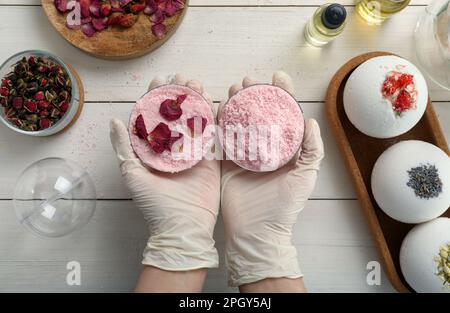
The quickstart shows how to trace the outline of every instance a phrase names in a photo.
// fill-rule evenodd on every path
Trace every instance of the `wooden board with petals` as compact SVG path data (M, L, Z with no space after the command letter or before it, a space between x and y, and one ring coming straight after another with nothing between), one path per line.
M153 24L148 16L142 13L138 14L138 18L135 24L129 28L110 27L102 31L95 33L92 37L88 37L79 29L71 29L66 26L66 18L67 14L61 14L56 8L54 4L54 0L42 0L42 7L51 24L56 30L60 34L71 44L85 52L100 58L109 59L129 59L141 56L150 52L161 46L165 42L174 34L184 17L189 4L189 0L184 0L185 3L184 8L171 17L165 19L166 33L160 40L152 33L151 28Z

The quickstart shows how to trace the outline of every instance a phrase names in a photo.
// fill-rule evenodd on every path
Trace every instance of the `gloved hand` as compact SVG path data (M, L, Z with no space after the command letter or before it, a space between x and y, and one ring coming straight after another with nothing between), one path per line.
M143 254L143 264L153 266L164 270L179 271L216 267L218 266L218 253L214 246L213 232L217 217L220 201L220 163L216 161L209 161L203 160L191 169L175 174L163 173L145 168L132 150L127 129L121 121L113 119L110 126L112 130L110 134L112 145L117 155L122 175L136 205L142 212L149 228L150 236ZM172 81L163 80L159 78L152 81L149 90L170 82L181 85L185 85L201 93L212 104L211 98L203 92L203 87L199 82L185 79L178 73Z
M319 127L315 120L311 119L306 121L306 126L302 148L300 155L283 167L275 171L258 173L248 171L241 168L230 161L222 161L221 198L221 205L226 235L226 257L229 275L229 284L234 287L268 278L284 277L289 278L298 278L303 276L298 264L296 248L292 245L292 230L299 213L305 206L307 200L314 188L321 161L325 155ZM273 84L293 94L293 88L291 79L285 72L276 72L273 77ZM250 78L244 78L242 85L235 85L230 88L229 97L233 95L242 88L254 84Z

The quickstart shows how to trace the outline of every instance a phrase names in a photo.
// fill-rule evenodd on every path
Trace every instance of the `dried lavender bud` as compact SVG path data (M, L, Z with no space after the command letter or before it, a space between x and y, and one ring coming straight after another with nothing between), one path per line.
M35 56L31 56L23 58L12 66L11 71L1 80L0 100L0 104L6 118L10 123L23 130L30 131L34 131L44 129L50 127L59 121L69 108L72 96L72 84L68 74L63 67L48 58Z
M427 165L422 165L412 168L408 171L409 179L407 186L413 189L416 196L424 199L428 199L438 197L442 190L442 182L440 178L438 173L438 169L434 165L426 164Z

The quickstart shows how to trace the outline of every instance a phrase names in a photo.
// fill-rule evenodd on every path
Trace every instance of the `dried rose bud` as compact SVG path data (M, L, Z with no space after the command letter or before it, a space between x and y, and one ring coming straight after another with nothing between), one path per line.
M8 88L5 87L1 87L0 90L0 95L5 97L9 96L9 92L10 93Z
M36 112L37 108L37 106L36 102L30 99L26 101L24 106L27 111L32 113Z
M106 17L110 15L111 11L111 5L108 3L103 3L100 8L101 15L104 17Z
M60 104L59 109L62 111L60 112L65 112L67 111L69 107L69 103L65 102L64 102Z
M137 3L135 4L134 4L130 6L130 10L132 13L137 14L145 9L146 5Z
M12 81L9 79L3 79L2 82L1 86L4 87L12 87Z
M23 106L23 98L21 97L14 97L13 99L12 106L16 109L18 110L22 108Z
M49 119L45 118L40 120L39 125L41 129L46 129L50 127L51 125L51 123Z
M2 107L7 107L8 105L8 98L6 97L0 97L0 103Z
M40 101L39 102L38 100L37 105L40 111L41 110L47 110L49 106L49 105L48 101L44 100Z
M34 95L34 99L38 101L44 100L44 93L43 91L39 91Z
M41 110L39 114L41 118L44 118L48 117L50 113L48 111L42 110Z
M137 16L133 14L129 13L131 14L127 14L120 16L118 24L123 27L127 28L131 27L135 24L137 20Z

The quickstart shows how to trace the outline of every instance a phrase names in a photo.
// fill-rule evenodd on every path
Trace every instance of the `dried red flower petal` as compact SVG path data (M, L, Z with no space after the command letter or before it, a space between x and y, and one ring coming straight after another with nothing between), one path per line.
M138 116L135 122L135 133L139 138L143 139L147 139L148 135L145 124L142 114Z
M384 97L388 97L395 93L397 90L399 85L397 80L396 80L394 76L388 76L390 77L386 78L383 84L382 90L382 94Z
M164 24L160 23L158 24L156 24L152 25L151 29L153 34L159 39L161 39L165 36L166 32L166 26Z
M191 136L194 136L198 134L202 134L207 124L207 119L203 117L199 116L195 116L190 118L189 118L185 121L187 122L187 126L190 130L191 134ZM201 132L199 131L199 125L201 129Z
M394 110L395 111L400 113L411 108L412 106L412 98L410 94L405 90L402 90L397 96L393 104Z
M147 140L150 146L154 152L159 154L163 152L164 150L169 149L170 149L171 132L167 124L161 122L156 126L148 136L148 140Z
M89 23L82 25L81 29L84 34L88 37L92 37L96 32L95 28L93 27L92 23Z
M413 75L409 74L401 74L399 78L398 79L399 87L402 88L403 88L413 83Z
M100 31L107 28L108 24L108 18L106 17L102 18L93 18L92 20L92 24L94 28L98 31Z
M165 119L169 121L173 121L178 119L181 117L182 113L181 105L186 98L186 95L180 95L182 96L178 96L176 100L171 99L167 99L162 102L160 106L159 112Z
M54 4L56 8L60 13L64 13L68 10L67 5L67 0L54 0Z
M100 17L101 15L101 7L102 3L100 1L96 0L94 0L94 2L90 5L89 9L91 14L96 17Z
M150 17L150 21L156 24L162 23L164 20L164 15L162 11L160 10L156 10Z
M86 18L90 16L90 7L92 3L92 0L79 0L80 5L81 15L84 18Z

